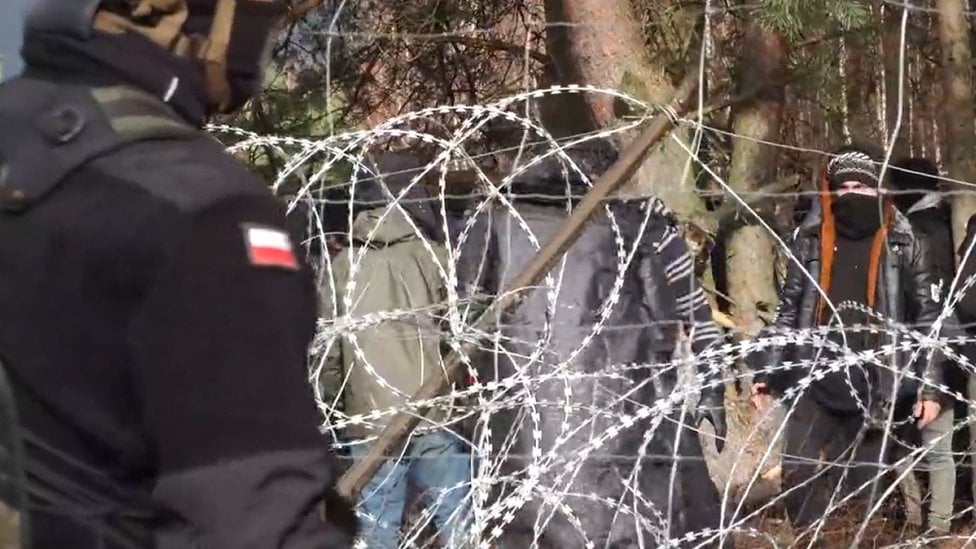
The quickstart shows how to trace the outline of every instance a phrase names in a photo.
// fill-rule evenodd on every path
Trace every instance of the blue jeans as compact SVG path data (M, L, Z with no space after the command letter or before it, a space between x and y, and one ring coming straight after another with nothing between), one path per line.
M404 509L408 481L413 481L420 490L425 504L432 513L444 547L455 547L460 540L451 541L459 527L464 525L467 514L466 498L470 481L470 454L462 448L462 442L448 430L439 430L413 437L402 456L389 457L360 494L359 509L369 516L363 526L365 540L369 549L394 549L398 547L397 537ZM364 457L369 447L365 445L352 446L352 457L358 461Z

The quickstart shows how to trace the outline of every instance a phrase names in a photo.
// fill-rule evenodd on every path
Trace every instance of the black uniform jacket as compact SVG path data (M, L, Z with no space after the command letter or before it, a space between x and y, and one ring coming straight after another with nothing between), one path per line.
M332 500L324 522L319 504L330 498L335 472L308 380L305 351L316 326L316 301L312 278L286 230L283 209L264 183L249 172L214 139L188 125L196 138L142 140L108 152L73 170L55 187L26 206L6 209L0 215L0 353L12 378L26 436L34 542L36 549L106 547L305 549L349 546L351 533L332 522L348 515L348 508ZM136 37L104 38L78 45L55 37L28 37L25 52L33 98L23 97L23 79L0 87L0 132L10 131L20 109L37 108L39 134L64 138L50 147L73 147L92 137L100 120L90 117L77 133L43 125L62 91L121 85L141 89L164 112L163 95L141 71L158 71L161 84L177 78L172 115L179 125L194 108L193 76ZM30 155L33 151L6 140L10 155ZM142 120L137 109L115 128ZM15 189L26 180L13 175L4 185ZM39 157L34 169L16 173L41 173L46 159Z

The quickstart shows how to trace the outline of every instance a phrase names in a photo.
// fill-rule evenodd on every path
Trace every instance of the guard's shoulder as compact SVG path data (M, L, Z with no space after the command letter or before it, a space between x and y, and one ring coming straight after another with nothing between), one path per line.
M187 140L146 141L131 144L94 161L89 168L114 180L139 188L154 198L170 204L185 213L193 213L202 211L225 200L246 197L274 200L266 183L228 153L220 143L201 132L199 138Z
M114 180L138 186L159 199L172 203L182 210L195 211L227 197L252 194L269 193L265 185L225 151L223 146L207 134L189 125L159 99L139 90L123 86L94 88L81 84L57 83L41 79L22 77L0 87L0 208L12 211L24 211L43 201L56 190L79 179L70 176L80 171L103 174Z

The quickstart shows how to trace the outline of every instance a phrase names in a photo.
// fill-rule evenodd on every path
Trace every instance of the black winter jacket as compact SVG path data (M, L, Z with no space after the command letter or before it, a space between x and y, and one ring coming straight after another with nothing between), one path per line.
M925 334L942 312L941 296L938 290L938 277L933 267L927 239L917 236L906 217L896 212L880 261L875 302L875 309L887 318L908 325ZM818 204L795 232L791 249L801 265L789 259L787 274L780 293L776 317L770 328L780 331L815 328L815 313L820 292L810 279L820 273L820 209ZM754 381L768 383L772 389L781 391L792 385L800 376L796 370L768 372L765 367L782 365L786 360L801 361L813 358L816 350L813 345L794 346L773 346L762 358L761 363L753 365L758 369ZM921 388L923 398L938 398L943 392L938 388L944 382L942 353L935 352L929 360L924 353L911 365L926 382ZM914 398L920 386L916 381L905 378L901 383L897 400ZM894 371L903 370L911 354L911 350L896 352L888 364ZM944 319L940 337L950 337L958 334L958 324L953 315ZM891 379L885 384L875 385L875 402L890 401ZM903 343L905 339L888 330L882 337L883 345ZM918 312L914 317L909 316L909 306ZM759 338L769 337L771 330L766 330Z
M917 236L926 240L937 284L940 288L944 300L949 286L953 279L956 271L951 225L951 213L948 205L939 194L933 192L926 195L912 206L905 214L908 218Z
M976 328L976 215L972 215L967 223L967 231L963 242L958 249L958 253L961 262L957 282L954 293L959 297L956 307L960 320L971 334ZM962 291L966 284L971 278L974 282L968 289Z
M669 395L676 382L675 370L664 366L674 349L676 322L683 320L686 330L697 324L705 335L711 322L707 306L682 319L676 305L695 294L694 289L670 280L657 249L675 229L667 218L654 212L644 233L639 232L643 213L638 203L610 203L619 234L607 213L601 211L551 273L552 280L526 292L525 299L498 325L498 337L485 337L487 349L498 344L498 353L486 352L475 360L481 380L517 380L515 387L495 397L514 404L492 414L489 425L494 448L505 448L499 475L525 475L536 455L543 461L539 483L494 546L517 549L530 546L535 537L542 548L583 548L582 531L598 547L634 548L656 544L631 514L619 514L618 503L646 517L668 510L670 475L674 461L665 456L679 454L670 537L718 526L720 505L717 490L709 477L695 431L684 427L677 450L673 417L652 430L653 418L638 415ZM535 200L519 195L514 197L515 213L502 205L480 213L467 236L458 265L458 277L468 295L495 294L505 288L535 256L539 245L551 239L567 215L566 199ZM548 489L575 495L559 500L566 510L557 510L540 494ZM501 488L494 496L501 499L515 497L518 485ZM636 244L636 252L628 268L621 274L617 267ZM567 519L567 509L581 522L581 531ZM608 302L619 276L619 299ZM604 323L600 319L605 306L610 311ZM634 501L632 493L636 489L642 498ZM676 261L672 270L683 270ZM554 375L543 382L539 376Z
M217 142L179 116L146 88L136 89L123 67L100 61L100 51L181 86L171 95L190 105L193 78L174 79L167 65L152 56L166 53L137 37L99 37L76 45L64 38L29 36L26 45L28 75L0 86L0 149L3 209L0 213L0 354L11 375L25 436L34 549L142 548L303 549L350 546L354 529L348 505L335 499L336 468L318 428L322 421L307 380L306 351L316 325L316 288L285 227L284 209L261 180L250 173ZM131 128L150 127L150 122L173 130L173 137L144 140L109 149L61 177L65 159ZM322 520L320 503L326 500L328 522Z

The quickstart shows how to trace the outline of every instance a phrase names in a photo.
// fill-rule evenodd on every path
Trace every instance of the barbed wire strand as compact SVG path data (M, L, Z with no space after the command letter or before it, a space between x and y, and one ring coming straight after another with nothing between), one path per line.
M890 359L903 352L918 356L941 352L971 376L976 367L955 348L974 342L972 336L943 337L939 331L976 280L954 277L935 325L910 325L854 303L835 303L750 200L755 197L808 197L820 191L736 191L702 155L703 138L709 132L793 152L830 157L826 151L742 135L706 123L704 90L700 89L694 114L674 121L691 132L687 139L673 133L670 140L685 153L685 177L694 168L707 174L722 190L721 195L764 229L776 244L778 253L797 265L831 310L832 321L809 330L765 330L760 337L725 343L692 356L645 364L601 364L597 371L581 370L584 353L603 333L655 327L656 323L617 326L610 321L621 300L621 293L652 210L646 208L637 235L626 234L609 205L603 210L613 235L612 253L616 256L612 285L589 326L581 327L579 344L565 354L549 348L561 300L567 265L565 259L535 290L544 294L548 312L536 341L506 336L509 325L499 324L492 333L475 333L469 326L477 299L460 295L456 261L476 230L473 217L466 221L444 260L406 210L408 190L430 175L439 183L438 207L447 233L447 198L481 199L471 209L476 214L500 212L507 216L506 248L511 254L516 238L526 238L536 251L542 245L510 193L510 184L550 157L588 184L592 175L569 154L574 146L625 134L663 109L616 90L589 86L530 87L528 52L522 91L489 104L440 106L402 114L370 130L337 132L319 139L260 135L227 125L208 126L211 132L240 139L227 147L233 153L266 146L286 160L273 187L278 191L286 179L301 173L303 187L287 198L290 212L298 203L325 204L328 200L316 195L324 177L342 162L352 166L352 177L327 186L355 190L358 185L399 175L410 176L408 187L391 196L380 220L396 214L404 218L435 264L449 295L444 302L399 310L350 314L370 275L359 268L375 230L347 260L350 268L341 297L335 290L334 258L327 254L318 270L323 292L331 295L329 317L321 322L311 349L316 365L309 374L326 421L322 428L338 437L337 450L367 444L372 436L346 438L350 428L374 429L397 412L435 407L451 410L455 419L427 424L423 433L475 419L475 435L464 442L476 459L470 479L430 498L403 543L421 543L422 528L434 522L434 512L452 490L464 490L475 521L463 538L484 548L502 537L520 513L535 513L531 528L536 542L554 522L567 523L587 548L611 543L605 532L588 531L588 514L609 512L614 530L627 529L643 544L646 536L664 546L703 546L738 534L776 540L749 524L784 498L781 492L746 512L748 494L759 488L769 470L806 462L822 466L821 474L867 467L877 472L850 491L833 490L826 515L810 526L808 548L821 539L830 518L866 491L873 504L860 518L853 544L863 542L869 527L899 486L934 450L934 443L918 448L897 436L895 418L889 414L877 458L831 460L786 454L780 443L799 399L827 375L840 373L865 419L873 413L854 388L853 371L884 371L921 385L931 383L912 372L894 368ZM511 368L510 376L481 380L428 402L415 402L372 364L356 335L392 323L411 326L419 340L443 339L439 326L448 326L447 344L456 350L463 341L479 340L495 367ZM756 417L727 438L720 464L714 454L686 455L680 450L685 431L704 442L708 436L689 420L697 398L706 387L747 382L751 374L762 372L802 372L779 402L780 416ZM644 114L614 127L556 139L532 119L532 101L557 94L605 95L625 102ZM335 408L342 396L325 403L320 382L326 355L340 346L353 354L349 358L383 389L405 400L404 405L350 416ZM716 479L723 505L718 529L673 533L683 463L703 461L724 476ZM432 145L440 151L422 169L380 173L367 161L372 146L387 136ZM906 31L910 14L938 12L933 8L888 0L883 3L903 8L900 32L898 113L880 173L902 169L891 165L894 139L900 133L904 108ZM499 117L519 125L523 133L519 145L469 153L464 147L488 121ZM814 346L825 351L796 363L770 364L754 372L738 372L733 365L770 347ZM617 476L622 491L609 495L577 492L590 466L629 462L629 473ZM448 194L445 177L459 159L481 185L476 193ZM650 462L668 463L667 500L654 499L641 480ZM530 418L528 435L515 430L498 440L490 424L507 412ZM871 351L851 352L846 336L861 331L894 337ZM512 151L518 160L509 173L491 174L476 161ZM415 129L417 121L452 116L456 124L445 137ZM326 38L402 38L399 34L334 32L344 1L334 15ZM603 388L599 405L576 402L574 389L581 383ZM639 427L639 449L621 454L619 441ZM840 312L855 309L871 321L865 325L844 325ZM309 221L319 230L310 240L328 240L321 214L312 208ZM705 7L706 30L715 16L748 6L717 8L708 0ZM709 52L708 40L702 40L697 71L704 82ZM937 386L939 392L973 407L976 403L947 386ZM938 174L936 179L972 189L976 184ZM893 444L904 455L892 462L881 458ZM547 435L540 426L555 413L558 427ZM877 497L880 481L892 472L897 476ZM652 387L657 399L643 402L636 396ZM576 25L533 22L533 29ZM815 476L788 490L809 490ZM472 359L464 362L470 376L480 372ZM352 241L352 209L343 236ZM407 448L391 461L425 459L408 456ZM972 425L970 417L954 426L954 432ZM532 441L527 447L516 442L525 435ZM488 32L492 29L472 29L462 35ZM341 389L349 391L348 370ZM972 244L962 254L964 260L972 254Z

